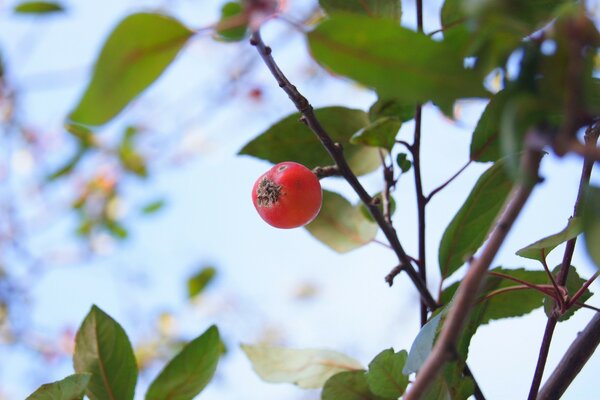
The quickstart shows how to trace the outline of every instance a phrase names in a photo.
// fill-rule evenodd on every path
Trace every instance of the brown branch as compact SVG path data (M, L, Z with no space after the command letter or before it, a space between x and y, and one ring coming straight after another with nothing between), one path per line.
M446 362L451 360L453 349L462 331L464 323L470 314L471 310L477 299L482 283L487 275L488 269L516 219L527 201L538 178L539 165L542 155L541 151L529 149L524 152L521 165L525 176L513 189L510 196L496 225L479 257L473 261L455 296L447 317L437 341L431 353L423 366L418 373L414 384L405 396L405 400L413 400L420 399L441 370Z
M554 371L550 376L538 395L536 400L546 400L557 399L561 397L574 379L578 374L594 352L600 342L600 313L596 313L584 330L579 333L576 338L570 346Z
M561 302L555 303L554 310L558 304L560 309L552 312L547 321L533 378L529 393L528 400L536 400L541 383L553 335L554 330L557 324L560 312L564 308ZM573 217L581 216L581 202L584 195L584 191L589 183L594 163L590 158L585 158L582 169L577 196L574 206ZM577 237L567 241L560 269L555 282L560 286L564 286L567 279L576 243ZM600 132L600 128L597 123L587 128L585 135L586 146L591 148L596 146Z
M315 167L312 171L317 177L318 179L322 179L327 177L336 176L341 176L341 173L337 165L334 165L330 166L321 166Z
M434 196L452 182L466 170L466 169L473 161L471 158L466 164L461 167L458 171L445 182L435 189L426 197L425 201L428 203L432 198Z
M386 221L378 206L374 204L373 199L366 191L349 166L340 143L334 142L322 126L316 117L312 106L309 102L286 77L274 60L271 54L271 48L265 45L258 31L252 34L250 43L255 46L268 69L302 115L301 119L315 134L327 151L339 169L341 174L351 186L368 209L386 237L397 257L403 270L408 274L423 300L431 311L439 307L434 299L425 284L412 265L410 259L401 245L394 227Z

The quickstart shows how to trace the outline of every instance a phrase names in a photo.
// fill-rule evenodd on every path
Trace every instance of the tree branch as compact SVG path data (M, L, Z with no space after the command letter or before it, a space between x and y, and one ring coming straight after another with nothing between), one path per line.
M556 368L547 381L537 396L537 400L550 400L560 398L574 379L578 374L594 352L600 342L600 313L596 313L584 330L580 332L568 349Z
M309 102L286 77L275 62L271 54L271 48L265 45L258 31L252 34L250 43L256 47L265 64L279 84L302 115L301 120L314 132L338 167L341 174L351 186L368 209L386 237L399 260L403 270L407 273L420 294L422 300L426 303L430 310L435 310L438 306L425 284L411 263L410 259L400 243L396 232L393 226L387 222L372 198L366 191L349 166L344 156L341 144L333 141L315 116L313 108Z
M488 269L516 219L527 201L538 178L539 163L543 154L538 150L529 149L524 152L521 164L524 177L513 189L510 196L496 225L479 257L473 261L456 294L452 305L437 341L430 355L418 373L414 384L405 396L405 400L413 400L420 399L441 370L444 364L452 358L452 351L462 331L464 323L468 317L479 293L481 285L487 275Z
M560 311L555 309L548 318L544 333L536 366L529 393L528 400L536 400L541 383L553 335L554 330L557 324ZM594 162L591 158L585 158L583 165L579 185L577 197L574 206L573 217L578 217L581 213L581 209L580 205L584 195L584 191L589 183ZM563 258L559 272L556 278L556 283L560 286L564 286L567 279L577 239L576 237L566 242ZM586 130L585 137L586 146L591 148L596 146L600 132L600 126L597 124L593 124ZM562 312L562 304L555 302L554 308L558 305Z

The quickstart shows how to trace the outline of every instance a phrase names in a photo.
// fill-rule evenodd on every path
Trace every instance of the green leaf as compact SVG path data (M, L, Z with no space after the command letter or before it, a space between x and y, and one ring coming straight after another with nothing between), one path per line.
M29 1L18 4L14 9L14 13L25 14L49 14L63 12L65 9L61 4L53 2L39 1Z
M421 329L413 342L403 369L403 374L407 375L418 372L425 362L431 351L436 337L440 328L440 324L444 316L444 312L440 312L429 320Z
M190 400L203 390L212 378L216 370L222 347L218 330L216 326L211 326L208 330L185 346L164 368L150 386L146 395L146 400L161 400L165 399L176 400Z
M79 102L69 116L71 121L86 125L101 125L109 121L122 111L125 106L157 79L171 63L194 32L176 20L165 15L148 13L138 13L126 17L114 30L104 44L95 66L91 81Z
M399 22L402 14L401 4L401 0L319 0L320 6L329 14L333 14L341 12L352 13L378 18L387 18Z
M128 126L125 131L122 139L118 147L118 156L121 164L124 169L140 177L147 177L147 173L146 162L142 155L138 153L137 149L135 147L134 138L139 132L136 127Z
M565 286L569 295L572 296L582 287L586 280L580 277L575 267L571 265L567 276L567 280ZM582 307L575 305L563 314L559 316L558 321L562 322L568 320L575 312ZM554 300L548 297L544 299L544 310L547 316L551 316L554 306ZM587 288L578 300L579 303L584 303L594 294ZM556 275L561 267L559 264L552 272Z
M587 251L598 268L600 268L600 188L591 186L587 188L585 193L583 211L583 219L584 235Z
M57 179L65 176L71 173L75 168L88 150L84 147L80 146L75 153L65 164L49 175L46 178L47 181L53 181Z
M416 105L412 103L406 103L393 98L385 98L379 97L377 101L369 108L369 119L373 122L386 117L395 118L402 122L406 122L414 118L416 107Z
M261 345L254 346L242 345L242 349L250 360L255 371L263 380L273 383L292 383L306 389L322 387L328 379L339 372L359 370L363 368L359 362L348 356L335 351L324 349L294 349Z
M508 279L490 275L487 279L485 283L478 301L478 305L485 304L485 309L480 322L481 325L489 323L492 320L514 317L518 317L529 313L538 308L543 306L545 296L541 293L534 289L529 288L515 289L524 285ZM506 269L499 267L491 270L491 272L497 272L535 285L550 284L547 274L543 271L538 271L526 270L522 268L516 269ZM441 301L445 304L451 299L459 286L460 282L456 282L445 289L441 297ZM498 292L485 301L484 298L494 292ZM509 289L514 287L514 291Z
M345 253L371 242L375 237L378 230L378 226L364 217L360 210L360 205L354 206L343 197L336 193L323 190L323 205L316 219L305 227L315 238L339 253Z
M232 1L224 4L221 11L221 18L216 28L217 38L224 41L232 42L244 40L248 33L247 19L243 18L244 8L240 2L236 1Z
M165 207L166 203L167 202L163 199L159 199L152 201L142 207L141 212L144 214L148 215L153 214L161 210Z
M317 138L306 125L300 122L301 113L295 113L281 120L241 149L239 153L267 160L275 164L280 162L293 160L310 168L329 165L333 162L329 155ZM354 173L360 176L373 171L380 167L381 163L378 149L350 144L350 139L355 133L369 124L367 114L363 111L339 107L328 107L315 110L315 115L333 140L342 144L345 156Z
M206 287L213 281L216 275L216 269L213 267L204 267L187 281L188 293L188 298L193 298L203 292Z
M350 371L339 373L333 376L325 383L321 396L321 400L389 400L374 394L370 391L365 373L365 371Z
M27 400L79 400L83 399L86 388L90 380L91 374L75 374L69 376L62 380L55 382L43 385L25 399Z
M383 117L369 125L355 134L349 141L353 144L359 144L370 146L379 147L390 151L396 143L395 139L402 124L398 119L391 117Z
M308 35L310 49L314 58L325 67L335 73L349 77L364 85L376 89L379 94L387 98L396 98L402 101L416 103L431 100L446 103L462 97L484 97L487 93L482 89L481 79L472 71L464 69L462 57L450 46L403 27L392 21L378 20L356 15L336 15L322 23Z
M493 96L480 117L473 134L470 149L470 158L475 161L482 162L495 161L501 158L501 154L499 136L499 128L503 111L509 96L508 92L503 90Z
M561 244L570 240L576 237L581 233L583 228L581 218L571 218L567 225L562 231L539 240L517 251L516 254L522 257L536 260L543 261L552 250Z
M124 330L117 322L99 308L94 305L84 320L76 335L75 348L73 359L75 371L80 374L87 373L92 375L85 394L92 400L128 400L133 399L138 372L132 347Z
M412 162L411 161L407 159L407 154L405 153L398 153L396 161L403 174L409 171L412 166Z
M403 394L409 382L408 378L402 372L408 356L407 352L404 350L395 353L393 349L387 349L378 354L369 365L367 376L367 381L371 392L381 397L397 399Z
M465 202L446 229L441 241L439 251L439 264L442 277L447 278L468 260L484 242L496 218L505 202L512 187L513 183L507 174L506 167L507 157L498 161L481 175Z

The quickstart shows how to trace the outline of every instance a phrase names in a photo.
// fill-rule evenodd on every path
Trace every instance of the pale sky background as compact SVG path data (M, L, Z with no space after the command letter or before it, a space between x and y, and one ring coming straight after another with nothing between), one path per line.
M239 96L232 97L227 75L258 55L248 43L220 44L207 37L197 37L156 84L100 134L108 140L129 123L142 120L160 139L172 136L182 149L195 152L194 157L175 166L164 154L151 167L150 180L127 179L123 206L131 237L122 245L101 237L96 243L99 254L85 263L56 263L31 279L28 320L34 333L52 338L66 327L76 329L92 304L97 304L123 325L135 344L147 339L159 314L166 311L177 317L176 335L192 339L216 322L230 350L219 366L216 378L198 398L210 400L259 399L319 399L318 391L304 391L291 385L262 383L237 345L265 340L296 348L329 348L345 352L367 365L383 348L408 349L418 331L418 298L407 277L402 274L389 289L382 278L397 264L392 252L376 243L340 256L312 238L304 229L278 231L262 222L253 208L249 194L255 179L270 166L267 162L234 155L246 142L295 109L260 62L234 89ZM68 14L41 19L10 15L14 1L0 1L0 47L8 64L9 75L22 91L22 110L32 123L57 138L65 115L79 98L100 45L117 22L131 12L163 7L195 28L216 21L221 2L184 0L160 1L66 1ZM546 319L541 308L523 318L503 320L481 327L471 343L469 364L488 399L524 399L528 392ZM538 187L493 265L542 269L538 264L513 255L519 248L563 228L572 210L582 162L577 158L547 156L541 172L548 179ZM267 24L263 34L281 68L315 107L337 105L365 109L376 99L373 93L346 81L329 77L308 58L303 37L278 20ZM424 110L423 170L426 193L438 186L466 162L471 132L484 104L467 100L461 104L461 123L450 122L430 105ZM46 382L60 379L73 372L69 362L45 363L25 350L0 346L0 399L21 399ZM437 249L442 233L486 165L474 165L428 205L428 254L430 289L437 290ZM408 253L416 253L416 223L412 174L402 178L396 192L397 212L393 220ZM57 247L73 248L74 218L66 216L32 239L34 250L40 254ZM593 311L583 310L557 328L546 371L552 370L578 331L590 320ZM595 354L563 398L568 399L599 399L597 379L600 356ZM186 298L186 279L206 263L218 267L217 282L193 305ZM167 208L154 216L139 218L137 207L159 196L167 200ZM595 270L579 244L573 262L581 276L588 278ZM440 1L426 2L426 31L436 30ZM315 2L290 0L289 17L301 19ZM357 199L344 182L328 178L323 187L344 193L354 203ZM136 398L141 399L148 384L158 372L157 367L140 377ZM72 143L65 139L55 142L56 161L70 154ZM369 192L381 191L380 172L362 178ZM414 27L414 3L405 1L403 23ZM264 90L265 102L257 103L246 95L253 86ZM298 299L297 292L308 287L317 291L310 299ZM550 254L549 265L557 265L562 257L562 247ZM402 127L401 138L410 139L414 126L409 122ZM17 171L24 183L35 170L25 168ZM34 202L31 212L44 211L40 202ZM51 194L60 199L63 191L59 187ZM148 144L148 152L161 150ZM589 303L599 306L595 295Z

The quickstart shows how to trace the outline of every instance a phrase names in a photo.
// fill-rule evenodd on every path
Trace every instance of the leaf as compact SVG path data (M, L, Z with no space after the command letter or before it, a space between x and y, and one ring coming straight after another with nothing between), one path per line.
M216 275L216 269L213 267L204 267L197 273L193 276L189 278L187 282L188 292L188 298L193 298L203 292L206 287L213 281Z
M367 220L371 222L376 223L375 219L373 217L370 213L368 208L361 202L359 204L359 208L362 214ZM383 213L383 195L381 191L373 196L373 199L378 201L378 206L379 210ZM396 202L394 197L390 196L389 199L390 216L394 215L396 208Z
M248 345L240 346L251 362L255 371L263 380L273 383L292 383L306 389L322 387L328 379L339 372L363 369L359 362L348 356L335 351L323 349L293 349L263 345L252 346Z
M161 210L165 207L166 203L167 202L163 199L159 199L152 201L142 207L141 212L144 214L148 215L153 214Z
M46 178L47 181L53 181L57 179L65 176L71 173L75 168L86 153L87 149L81 145L72 157L62 166L55 171L48 175Z
M65 11L64 7L60 3L41 1L29 1L18 4L14 9L14 12L20 14L48 14L59 13Z
M575 267L571 265L567 276L567 280L565 286L569 295L572 296L582 287L586 280L580 277ZM563 314L559 316L558 321L561 322L568 320L575 312L582 307L575 305ZM548 297L544 299L544 310L547 316L551 316L554 306L554 300ZM584 303L594 294L587 288L578 300L579 303ZM555 275L561 267L559 264L553 271Z
M412 162L411 161L407 159L407 154L405 153L398 153L396 161L403 174L409 171L412 166Z
M330 156L316 137L307 126L300 122L301 113L295 113L281 120L241 149L239 153L267 160L275 164L277 163L291 160L302 164L310 168L329 165L333 162ZM359 176L371 172L380 167L381 163L378 149L350 144L350 139L355 133L369 124L367 114L363 111L339 107L328 107L315 110L315 115L333 140L342 144L345 156L354 173Z
M383 117L369 125L355 134L349 141L353 144L357 144L369 146L379 147L390 151L396 143L395 139L402 124L398 119L389 117Z
M545 296L534 289L527 288L505 291L508 288L515 288L523 285L508 279L490 275L486 280L477 304L485 303L485 309L479 325L486 324L493 320L514 317L518 317L529 313L538 308L543 306ZM545 271L538 271L526 270L522 268L516 269L507 269L499 267L491 270L491 272L495 272L510 276L535 285L550 284L549 279ZM459 286L460 282L457 282L444 289L441 300L444 304L451 299ZM499 292L484 301L485 297L495 292Z
M402 372L408 356L407 352L404 350L395 353L393 349L387 349L378 354L369 365L367 376L367 380L369 388L372 393L385 398L390 398L397 399L403 394L409 382L408 378Z
M321 400L385 400L387 399L377 396L370 391L365 373L365 371L349 371L339 373L333 376L326 382L321 395Z
M571 218L567 225L562 231L539 240L517 251L516 254L522 257L541 261L545 260L546 256L555 248L561 244L570 240L578 236L583 230L581 218Z
M176 400L190 400L203 390L212 378L216 370L222 347L218 330L216 326L211 326L208 330L185 346L164 368L158 376L151 384L146 395L146 400L161 400L165 399Z
M231 1L224 4L221 10L221 18L216 28L217 38L226 41L233 42L242 40L247 36L248 32L247 20L243 17L244 13L244 9L241 3L237 1Z
M589 254L596 265L596 267L600 268L600 188L591 186L586 189L583 208L583 219L584 235L586 247Z
M315 220L305 227L315 238L334 250L340 253L348 252L371 242L375 237L378 230L378 226L364 217L360 210L360 205L356 206L352 206L347 200L337 193L323 190L323 204L321 210Z
M409 375L418 372L431 352L436 337L439 330L444 313L440 312L429 320L420 330L412 344L404 367L402 371L404 375Z
M439 260L440 270L443 278L447 278L461 266L470 257L474 254L484 242L497 216L501 210L512 187L513 183L507 174L506 167L507 157L498 161L481 175L465 202L444 232L439 249Z
M104 44L95 66L91 81L79 102L69 116L71 121L86 125L101 125L109 121L122 111L125 106L157 79L171 63L194 32L176 20L165 15L148 13L138 13L126 17L114 30Z
M128 400L133 399L138 373L133 351L127 335L121 326L101 309L94 305L84 320L76 335L75 342L75 349L73 359L75 371L80 374L85 373L91 374L91 378L87 387L86 394L91 400Z
M335 73L346 76L377 91L382 96L414 103L431 100L446 103L462 97L482 97L486 96L479 78L473 71L464 69L462 57L450 46L403 27L392 21L378 20L356 15L336 15L322 23L308 35L310 49L314 58L321 64Z
M416 108L416 104L403 102L393 98L385 98L379 97L377 101L369 108L369 119L373 122L386 117L395 118L402 122L406 122L414 118Z
M499 128L503 110L509 97L508 92L504 90L499 92L493 96L480 117L472 136L470 148L470 158L475 161L482 162L497 161L501 156L499 133Z
M329 14L340 12L344 12L355 13L371 17L382 18L387 18L399 22L402 14L400 0L320 0L319 3L322 8Z
M28 400L79 400L83 399L86 388L90 380L91 374L73 374L59 381L43 385L25 399Z

